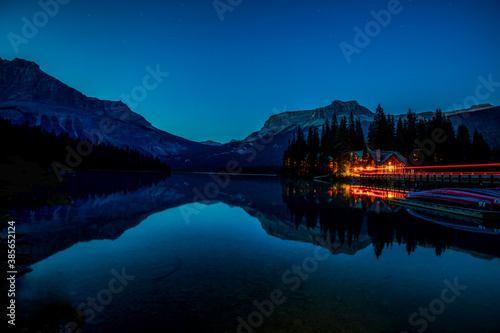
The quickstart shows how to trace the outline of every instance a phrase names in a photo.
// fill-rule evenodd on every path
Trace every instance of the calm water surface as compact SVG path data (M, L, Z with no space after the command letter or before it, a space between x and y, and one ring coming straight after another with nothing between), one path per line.
M83 332L415 332L500 332L500 259L500 236L473 225L474 232L454 229L417 218L377 197L368 195L354 196L348 187L305 182L280 182L278 178L234 176L217 181L206 175L175 175L161 181L132 176L92 174L76 176L64 190L72 196L76 207L60 206L25 213L19 220L18 229L32 243L33 271L19 278L17 301L26 317L35 322L40 317L55 317L63 324L74 319L74 308L85 314Z

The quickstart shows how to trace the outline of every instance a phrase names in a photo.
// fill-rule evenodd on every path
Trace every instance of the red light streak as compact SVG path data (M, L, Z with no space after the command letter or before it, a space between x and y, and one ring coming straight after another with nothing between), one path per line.
M396 168L395 172L380 172L382 169L377 173L377 169L373 170L370 170L370 172L358 172L358 174L371 175L392 175L405 174L403 173L398 173L398 171L408 170L433 169L450 169L457 168L492 167L500 167L500 163L493 163L489 164L474 164L452 165L425 166L420 166L400 167ZM420 175L435 174L439 174L447 176L452 175L463 175L464 171L450 171L446 172L415 172L410 175ZM500 171L474 171L470 172L466 172L465 176L472 175L500 175Z
M397 169L416 169L443 168L460 168L479 167L487 167L500 166L500 163L493 163L491 164L474 164L454 165L449 165L429 166L425 166L407 167L403 167Z

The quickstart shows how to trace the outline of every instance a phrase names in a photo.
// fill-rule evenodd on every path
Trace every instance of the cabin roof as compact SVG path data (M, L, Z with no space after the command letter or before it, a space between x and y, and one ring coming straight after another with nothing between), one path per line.
M380 151L380 160L377 159L377 151L375 150L368 149L369 152L376 165L382 165L386 163L390 158L392 156L394 156L403 163L403 164L408 165L407 161L399 152L393 151Z
M363 150L359 150L361 151L352 151L353 158L355 154L356 155L359 156L354 160L357 161L361 161L361 160L363 156Z

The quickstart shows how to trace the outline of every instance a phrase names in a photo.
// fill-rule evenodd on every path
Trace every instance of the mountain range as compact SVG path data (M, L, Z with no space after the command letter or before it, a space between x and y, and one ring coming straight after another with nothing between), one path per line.
M249 135L243 140L234 140L224 144L212 141L196 142L171 134L156 128L143 117L129 109L127 105L120 101L101 100L86 96L42 71L36 63L21 59L5 60L0 58L0 116L11 120L16 124L40 125L44 129L58 133L65 132L80 139L102 142L122 148L133 148L147 155L153 155L168 162L174 170L203 171L225 170L235 172L275 173L279 171L282 163L282 155L294 133L299 125L306 130L311 127L321 127L324 122L336 114L338 119L351 113L360 120L366 136L369 124L373 119L375 113L353 101L333 101L330 105L312 110L285 112L273 115L266 121L261 129ZM484 104L467 109L445 112L455 128L464 123L472 133L476 128L481 132L492 148L500 144L500 140L497 135L500 122L500 107ZM416 115L426 119L432 117L433 112L423 112ZM394 116L396 120L406 114Z

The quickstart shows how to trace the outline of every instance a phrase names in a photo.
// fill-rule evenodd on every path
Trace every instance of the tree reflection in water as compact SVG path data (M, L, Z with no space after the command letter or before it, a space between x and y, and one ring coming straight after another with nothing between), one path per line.
M373 245L376 258L380 257L384 249L392 246L395 241L398 245L405 244L409 255L415 251L418 246L434 248L436 255L440 256L443 252L455 243L465 243L470 236L470 232L457 230L411 216L404 210L384 200L384 191L378 190L366 191L344 184L329 184L317 182L282 180L282 196L291 220L295 225L297 229L304 224L308 228L320 228L324 241L328 240L331 244L338 242L342 245L350 246L359 239L361 233L366 231ZM386 191L385 197L390 196L405 195Z

